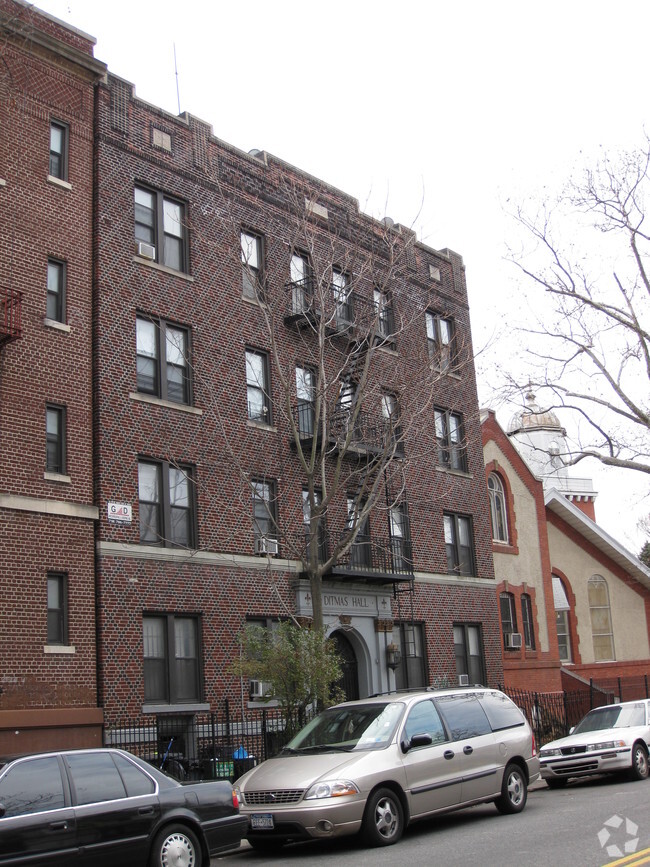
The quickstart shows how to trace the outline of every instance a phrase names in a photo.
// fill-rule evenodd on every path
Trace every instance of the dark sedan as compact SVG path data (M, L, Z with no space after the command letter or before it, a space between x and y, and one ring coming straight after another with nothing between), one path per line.
M247 830L248 820L241 814L232 787L228 781L201 782L183 785L130 753L112 749L87 749L25 756L0 761L0 864L5 865L110 866L159 867L207 867L211 856L237 846Z

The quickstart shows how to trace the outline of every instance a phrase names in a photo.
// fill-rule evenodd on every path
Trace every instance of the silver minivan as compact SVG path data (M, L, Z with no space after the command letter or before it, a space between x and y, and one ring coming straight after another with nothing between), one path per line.
M411 821L491 800L502 813L519 813L526 804L528 784L539 777L540 769L532 731L520 709L504 694L494 689L472 687L387 694L345 703L327 709L312 720L277 755L247 772L236 783L241 812L249 816L248 840L254 848L268 851L299 839L331 838L360 833L368 846L395 844Z

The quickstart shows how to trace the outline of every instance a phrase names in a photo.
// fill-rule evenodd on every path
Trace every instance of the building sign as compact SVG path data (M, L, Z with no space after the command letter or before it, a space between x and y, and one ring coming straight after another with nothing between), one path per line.
M108 502L107 512L108 520L113 522L124 523L131 523L132 519L132 508L131 504L112 502Z
M383 591L377 592L336 590L327 588L323 590L322 601L324 614L342 614L391 617L391 599ZM311 593L305 588L299 588L297 598L299 613L310 614L312 607Z

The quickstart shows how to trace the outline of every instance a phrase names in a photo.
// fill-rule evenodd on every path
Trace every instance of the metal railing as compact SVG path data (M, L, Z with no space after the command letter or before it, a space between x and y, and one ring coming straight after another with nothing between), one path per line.
M4 288L0 288L0 345L7 342L14 340L20 337L22 333L21 311L22 305L22 293L12 289Z

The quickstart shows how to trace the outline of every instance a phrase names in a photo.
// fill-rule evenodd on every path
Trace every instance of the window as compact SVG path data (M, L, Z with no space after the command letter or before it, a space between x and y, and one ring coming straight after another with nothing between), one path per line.
M302 495L303 524L307 546L309 545L311 530L311 517L312 511L308 489L303 488ZM317 536L318 534L318 553L320 562L324 562L327 558L327 552L325 526L325 517L321 514L318 521ZM317 507L321 501L321 492L318 490L314 490L314 506Z
M46 471L51 473L64 474L66 470L65 439L65 407L50 405L46 409Z
M412 568L411 545L407 503L399 503L389 508L389 525L391 545L391 571L397 573L410 572Z
M492 730L486 714L476 695L469 694L460 696L441 696L434 701L440 710L446 722L453 741L458 741L490 734Z
M49 168L49 175L60 180L67 180L68 176L68 126L60 122L52 121L50 125Z
M261 539L277 539L276 489L274 481L252 480L253 522L254 538L259 549Z
M253 350L246 350L247 410L248 419L258 423L271 423L268 364L267 354Z
M375 311L377 318L377 333L380 337L387 338L392 336L395 330L394 323L394 318L391 298L387 293L375 288L373 294L373 298Z
M74 786L76 805L81 805L121 799L126 798L126 792L122 778L109 752L94 752L90 751L82 754L70 754L66 759Z
M140 542L144 544L191 548L195 548L195 533L193 471L189 466L172 464L166 461L154 461L142 460L138 462L139 490Z
M470 517L453 514L444 514L443 519L448 573L462 575L474 575L474 569L473 529Z
M60 645L67 644L68 625L67 620L67 578L65 574L57 573L49 573L47 577L47 644Z
M442 409L434 410L435 420L436 437L438 446L438 463L443 467L460 471L466 471L466 453L463 432L462 415Z
M138 316L136 320L137 382L137 391L177 403L186 404L190 403L189 348L189 333L187 329L164 321Z
M401 432L399 406L397 398L394 394L386 392L381 395L381 405L384 428L391 444L395 446L397 453L403 454L402 430Z
M314 407L315 385L315 373L311 368L296 367L297 424L300 436L305 437L311 437L314 433Z
M435 367L442 372L448 372L456 363L456 351L455 328L453 319L444 317L430 311L426 311L426 331L429 356Z
M408 622L396 622L393 627L393 641L400 651L401 657L400 662L395 671L395 689L405 689L417 687L423 687L427 686L425 645L424 638L424 625L420 623Z
M611 661L615 660L612 624L608 587L604 578L600 576L592 576L588 582L588 595L592 632L592 637L595 661Z
M562 581L555 573L552 577L552 581L554 604L556 616L556 627L560 660L563 662L572 662L572 655L569 620L570 606L564 585Z
M531 596L527 593L522 593L521 598L522 620L522 627L525 647L531 650L535 650L535 640L532 603Z
M199 651L199 617L175 614L143 615L144 675L144 699L146 703L157 702L172 704L201 701L201 669Z
M7 771L0 781L0 801L5 809L4 818L65 808L65 797L59 764L56 756L47 756L20 761ZM9 851L17 851L12 847Z
M372 557L370 538L370 528L368 515L362 518L361 514L364 504L360 504L354 496L348 496L347 501L347 509L348 513L346 525L346 529L351 530L358 526L359 529L354 542L350 550L350 567L355 568L362 569L371 567Z
M294 252L291 257L290 264L290 282L292 293L292 309L294 313L304 313L310 310L312 302L313 289L311 268L308 256L302 253Z
M64 262L52 259L48 260L47 277L47 291L46 314L47 318L59 322L65 322L65 286L66 270Z
M425 700L413 706L408 715L404 730L404 734L409 741L414 735L421 734L426 734L430 735L432 744L444 743L447 739L442 721L436 708L431 700Z
M262 297L263 242L261 237L242 229L241 238L242 280L244 297L255 300Z
M178 271L187 271L187 245L185 209L183 204L165 196L161 193L135 186L134 196L135 200L135 240L153 249L151 258L165 266Z
M497 473L493 472L489 474L487 483L489 499L492 529L492 535L493 541L508 543L509 539L508 532L507 515L505 493L503 483L501 479Z
M335 307L335 315L337 324L347 325L353 322L353 314L351 300L351 294L348 276L343 272L333 268L332 275L332 291Z
M509 636L517 631L517 624L515 607L513 594L503 591L500 595L500 609L504 648L510 649Z
M486 684L485 667L485 662L481 626L477 624L462 624L453 625L453 633L457 675L467 675L470 684Z

